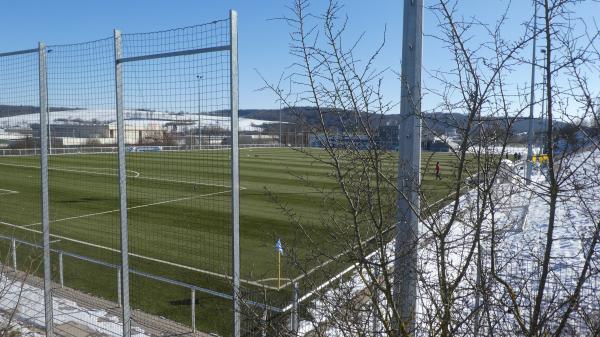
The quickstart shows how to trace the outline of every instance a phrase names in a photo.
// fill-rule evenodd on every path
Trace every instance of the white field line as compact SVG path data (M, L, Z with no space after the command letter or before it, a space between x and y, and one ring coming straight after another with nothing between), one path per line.
M128 176L128 178L132 178L144 180L148 180L168 182L187 184L207 186L218 187L231 188L231 186L227 185L199 182L183 180L165 179L167 178L149 177L141 176L139 172L131 170L127 170L127 172L132 172L135 174L132 176ZM118 176L118 173L106 173L74 169L64 168L52 168L52 167L48 169L54 171L59 171L79 173L104 176ZM1 166L5 166L18 167L39 169L41 167L34 165L29 165L6 163L0 163ZM244 190L244 187L240 187L240 190ZM96 168L102 170L106 168L104 168Z
M223 191L206 194L194 196L177 198L168 200L146 204L128 207L127 210L137 209L147 207L176 202L206 197L221 194L228 193L232 191L230 190L226 191ZM120 211L120 209L114 209L112 210L82 215L64 218L53 220L49 223L55 223L70 220L89 217L106 214L114 213ZM41 225L41 223L32 223L34 224L24 225L21 227L30 227L38 225Z
M70 172L76 172L85 173L96 174L112 176L118 176L118 169L108 168L92 167L93 170L98 170L96 171L80 170L80 168L66 167L64 168L49 168L52 170L58 170ZM126 170L127 173L132 173L133 175L127 177L137 178L141 175L138 171L130 170ZM102 171L113 171L116 173L102 173Z
M49 168L49 170L58 171L70 172L79 173L84 173L93 175L110 176L117 176L117 174L99 172L95 171L91 171L75 169L71 168ZM0 165L5 166L17 167L28 168L40 169L40 167L36 165L13 164L11 163L0 163ZM134 178L139 177L140 173L136 171L130 170L126 171L134 173ZM108 168L94 168L100 170L113 170Z
M186 184L199 185L205 186L218 187L231 188L231 186L230 185L226 185L209 183L198 182L182 180L176 180L163 178L151 177L145 177L138 176L140 177L135 177L135 178L143 180L150 180L166 182L170 182ZM240 186L240 190L243 190L247 188L241 187Z
M274 277L276 278L267 278L255 281L260 283L264 282L267 282L276 281L280 279L278 278ZM279 280L286 281L290 281L293 279L287 278L283 278L283 277Z
M20 192L11 190L5 189L0 189L0 196L13 194L17 194Z

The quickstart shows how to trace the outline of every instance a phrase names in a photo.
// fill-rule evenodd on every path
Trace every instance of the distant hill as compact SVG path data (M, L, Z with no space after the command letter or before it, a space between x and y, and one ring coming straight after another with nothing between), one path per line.
M434 113L427 113L424 120L428 127L439 133L450 132L454 129L462 128L466 127L467 119L466 114ZM254 119L274 121L279 121L279 109L241 109L239 112L240 117L244 117ZM310 107L302 107L300 108L294 108L294 113L301 115L304 121L310 124L315 125L319 123L319 118L316 108ZM516 134L528 132L529 122L528 118L520 117L515 120L512 126L512 132ZM334 110L330 109L325 115L325 124L329 127L336 128L341 125ZM382 125L398 125L400 118L400 114L388 114L377 118L382 118L378 121ZM297 117L287 108L282 110L282 122L295 122ZM504 121L497 119L488 119L483 123L487 124L486 128L494 124L499 127L506 126ZM538 131L545 126L546 121L536 117L534 120L534 126ZM567 125L567 123L555 121L555 126L559 129Z
M319 116L315 107L297 107L293 109L285 108L281 110L282 122L293 122L297 121L297 116L300 115L305 122L312 125L315 125L319 123ZM279 121L279 109L241 109L239 112L240 117L262 120L273 121ZM336 126L339 122L334 109L328 109L324 111L332 112L330 113L325 112L325 122L329 127Z
M438 133L450 133L458 129L466 127L467 118L466 114L435 113L430 113L425 116L424 122L427 128L435 130ZM293 109L285 108L281 110L281 117L283 122L294 123L297 121L297 114L301 116L304 122L313 125L320 125L320 119L315 107L297 107ZM280 109L240 109L239 116L245 118L270 121L279 121L280 115ZM0 105L0 118L29 114L34 114L39 112L39 107L33 106L28 106ZM326 109L324 116L325 125L329 128L334 129L341 128L338 114L348 114L348 118L352 116L352 112L345 112L341 110ZM381 124L390 126L397 125L400 121L400 114L390 114L382 116L374 116L373 125ZM520 117L515 122L512 127L513 134L519 134L528 132L528 118ZM486 129L493 125L500 128L505 127L505 122L498 119L489 119L485 121ZM538 131L545 126L546 122L540 119L535 119L535 127ZM49 111L60 111L79 110L79 108L74 108L52 107ZM555 125L559 130L569 124L557 121ZM220 115L224 112L219 111L214 113ZM147 111L143 109L138 109L141 111ZM478 130L475 126L474 131Z
M0 105L0 117L9 117L22 115L39 113L39 106L31 106L23 105L25 106L5 105ZM73 110L77 110L77 108L52 107L48 111L60 111Z

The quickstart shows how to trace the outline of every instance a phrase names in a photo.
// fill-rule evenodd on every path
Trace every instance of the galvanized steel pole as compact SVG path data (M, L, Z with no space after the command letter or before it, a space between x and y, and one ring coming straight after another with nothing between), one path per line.
M534 123L533 118L534 118L535 84L536 53L536 45L537 23L537 3L538 2L534 1L534 8L535 6L534 15L533 42L532 63L531 83L530 94L530 110L529 117L528 134L527 141L528 145L527 149L526 168L526 184L529 185L531 180L532 170L532 147L534 140Z
M119 192L120 212L120 231L121 241L120 245L121 253L121 295L123 322L123 337L129 337L131 330L131 317L129 299L129 274L128 251L128 224L127 201L127 185L125 149L125 130L123 111L123 92L122 69L121 56L122 58L121 39L121 32L115 29L114 34L115 68L115 83L118 147Z
M281 104L280 102L279 113L279 131L280 147L283 146L282 129L282 117Z
M59 279L61 287L62 289L64 286L64 268L63 259L63 255L62 251L59 251L58 255L59 261Z
M300 320L299 315L299 286L297 282L293 282L292 295L292 300L291 323L291 331L293 335L294 336L298 336L299 328L299 324Z
M420 183L421 131L420 115L421 111L421 78L422 42L423 0L404 0L401 82L401 115L398 138L399 142L398 183L399 190L397 216L394 268L394 301L399 314L400 322L396 322L398 330L402 324L405 331L412 335L415 330L415 318L417 283L417 246L420 203L419 187Z
M45 44L40 42L38 47L39 49L39 92L40 114L40 141L41 175L41 207L43 242L44 285L45 328L47 337L53 336L53 312L52 289L52 281L50 251L49 207L48 180L48 109L47 74L46 51Z
M13 237L11 240L11 247L12 263L13 269L16 273L17 269L17 260L16 243L16 239Z
M191 318L192 332L196 332L196 292L194 288L192 288L191 291Z
M231 153L232 209L232 263L233 309L233 337L240 337L241 333L240 276L240 251L239 228L239 209L240 205L239 198L239 144L238 131L239 127L238 120L238 67L237 12L230 9L230 91L231 121Z
M543 73L542 94L541 103L542 107L541 108L541 116L542 128L541 132L540 149L546 148L545 147L546 131L545 122L544 124L545 109L546 91L545 93L546 85L546 74L544 70ZM544 61L545 59L546 51L547 50L543 49L541 51L544 56ZM544 154L541 152L540 150L540 154Z
M118 306L121 307L122 307L122 289L121 285L122 281L121 274L121 268L120 265L117 269L117 294Z

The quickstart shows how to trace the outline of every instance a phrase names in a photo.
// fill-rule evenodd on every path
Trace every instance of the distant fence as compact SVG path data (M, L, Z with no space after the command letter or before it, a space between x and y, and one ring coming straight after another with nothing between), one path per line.
M231 150L231 145L204 145L201 147L197 145L192 146L156 146L156 150L151 150L143 151L144 148L149 146L127 146L127 152L164 152L188 151ZM111 153L113 154L118 152L118 147L64 147L60 148L54 148L50 151L52 155L74 154L92 154ZM25 148L23 149L0 149L0 156L23 156L40 155L40 148ZM279 148L279 145L263 144L239 144L239 148ZM135 149L143 149L138 151Z

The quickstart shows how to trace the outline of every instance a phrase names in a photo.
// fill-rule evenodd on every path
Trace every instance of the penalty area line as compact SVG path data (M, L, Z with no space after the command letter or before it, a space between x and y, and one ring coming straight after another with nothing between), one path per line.
M134 257L149 261L155 262L196 272L229 280L232 280L232 277L228 275L215 272L168 261L150 257L134 253L129 253L129 257ZM59 240L63 240L87 246L105 250L112 252L118 253L122 252L118 249L112 248L96 244L59 235L55 234L50 234L50 236ZM39 234L42 234L42 231L36 230L13 224L1 221L0 224L19 229ZM258 283L258 282L242 279L240 279L240 282L251 285L272 290L277 290L277 288Z
M228 193L232 192L230 191L225 191L217 192L195 196L185 197L168 200L153 203L134 206L129 207L126 209L130 210L142 208L164 204L171 203L205 197L221 194ZM114 209L112 210L87 214L76 216L58 219L50 221L51 224L54 223L83 218L113 213L121 211L118 209ZM36 223L20 226L24 228L36 226L42 224L38 222Z
M155 181L186 184L206 186L216 187L231 188L231 186L222 184L218 184L205 182L199 182L184 180L169 179L165 178L155 177L150 177L142 176L140 172L131 170L125 170L128 172L134 174L130 176L128 174L127 178L134 179ZM78 173L94 175L101 176L112 176L116 177L119 175L116 173L106 173L94 171L90 171L68 168L64 168L50 167L49 170L52 171L58 171ZM17 167L39 169L41 167L34 165L12 164L10 163L0 163L1 166ZM95 168L101 170L114 170L109 168ZM244 190L245 188L240 186L240 190Z
M99 171L91 171L79 169L71 168L62 168L52 167L48 169L52 171L57 171L77 173L105 176L118 176L118 173L111 173L97 172L102 170L107 171L114 171L117 169L105 168L93 167L91 168ZM27 168L40 169L40 167L35 165L14 164L8 163L0 163L0 165L4 166L17 167ZM131 176L127 176L130 178L136 178L140 176L139 172L131 170L125 170L128 172L134 174Z

